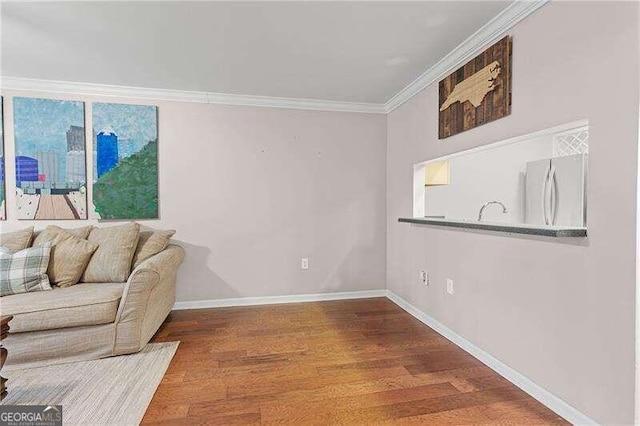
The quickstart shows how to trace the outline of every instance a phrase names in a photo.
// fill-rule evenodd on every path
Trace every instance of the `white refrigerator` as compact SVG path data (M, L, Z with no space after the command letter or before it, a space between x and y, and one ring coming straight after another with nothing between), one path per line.
M547 159L526 163L525 192L525 224L548 225L582 227L586 226L586 184L587 154L574 155Z

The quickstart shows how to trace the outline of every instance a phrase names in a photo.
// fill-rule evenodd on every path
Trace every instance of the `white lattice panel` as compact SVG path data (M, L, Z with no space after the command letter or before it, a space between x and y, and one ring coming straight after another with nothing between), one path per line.
M589 135L588 128L584 128L560 134L554 136L554 155L555 157L579 154L588 154L589 150Z

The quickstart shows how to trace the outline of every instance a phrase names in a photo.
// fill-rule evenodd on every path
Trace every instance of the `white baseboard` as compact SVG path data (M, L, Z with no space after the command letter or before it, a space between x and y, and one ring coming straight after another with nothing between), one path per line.
M479 360L563 418L575 425L597 425L597 423L564 401L483 350L439 322L391 291L387 289L387 297L407 312Z
M175 303L173 310L197 309L224 307L262 305L290 303L313 302L321 301L342 300L381 297L387 297L387 290L382 289L378 290L374 290L343 292L311 294L275 296L218 299L189 301L179 301Z

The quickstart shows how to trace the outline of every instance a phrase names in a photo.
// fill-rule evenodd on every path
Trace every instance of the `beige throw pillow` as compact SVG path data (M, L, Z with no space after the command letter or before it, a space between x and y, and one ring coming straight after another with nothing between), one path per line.
M99 246L91 258L81 279L82 282L126 282L130 273L133 256L138 243L139 233L139 225L136 223L129 223L124 225L101 228L93 228L87 240Z
M86 240L88 237L93 227L94 226L90 225L78 228L68 229L64 229L60 227L53 225L48 226L36 236L33 242L34 247L50 241L54 241L60 232L66 232L79 238Z
M148 227L142 226L140 231L138 244L133 259L133 264L132 269L136 267L145 260L159 253L165 249L169 243L169 241L176 231L174 230L156 230Z
M29 247L33 234L34 228L32 225L31 227L18 231L8 233L0 234L0 246L10 251L15 252L25 249Z
M51 283L60 287L66 287L77 284L94 252L98 249L98 245L73 235L71 233L60 230L54 240L48 267L47 274Z

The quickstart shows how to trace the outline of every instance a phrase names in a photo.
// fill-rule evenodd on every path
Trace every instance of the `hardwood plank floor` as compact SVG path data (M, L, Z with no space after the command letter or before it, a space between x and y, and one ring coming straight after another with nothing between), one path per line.
M411 316L386 298L181 311L173 311L152 341L181 341L178 350L144 417L143 424L261 424L283 423L302 424L410 423L431 424L569 424L564 420L458 347Z

